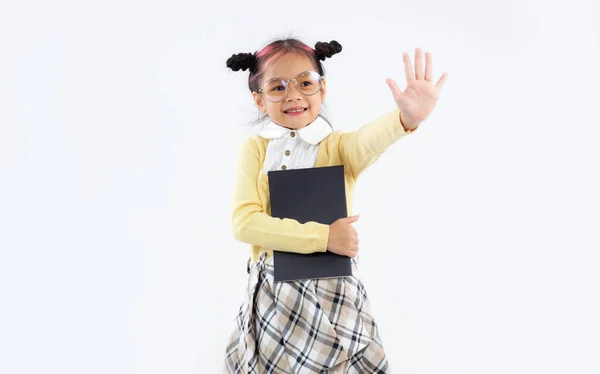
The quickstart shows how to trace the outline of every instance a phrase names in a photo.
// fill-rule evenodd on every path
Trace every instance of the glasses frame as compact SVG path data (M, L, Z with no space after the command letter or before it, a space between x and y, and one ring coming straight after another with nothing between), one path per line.
M294 82L298 90L302 95L307 96L312 96L316 94L322 90L323 84L323 80L325 77L312 70L306 70L294 78L286 80L279 78L273 78L268 80L264 82L261 88L257 92L263 95L264 98L271 102L276 103L284 101L289 93L289 83ZM314 73L318 76L319 80L319 89L315 93L311 94L306 94L299 88L299 84L297 79L302 75L309 72ZM286 89L285 95L283 95L281 100L275 101L269 99L265 93L264 88L267 83L274 80L279 80L285 83L285 91Z

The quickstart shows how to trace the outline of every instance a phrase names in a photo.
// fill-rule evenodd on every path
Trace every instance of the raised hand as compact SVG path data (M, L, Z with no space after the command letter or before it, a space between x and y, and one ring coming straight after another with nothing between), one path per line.
M422 122L428 118L437 103L440 91L447 77L448 73L443 73L435 85L432 84L432 56L428 51L425 55L425 68L423 68L423 56L421 48L416 48L415 53L415 64L414 71L408 53L403 53L404 68L405 72L407 85L406 89L402 92L395 81L389 77L386 82L391 90L395 101L401 113L400 116L402 122L406 128L415 128Z

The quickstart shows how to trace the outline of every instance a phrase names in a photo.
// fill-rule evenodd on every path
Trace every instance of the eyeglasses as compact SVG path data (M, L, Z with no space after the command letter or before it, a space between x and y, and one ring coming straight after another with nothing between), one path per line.
M313 71L305 71L293 79L286 80L279 78L274 78L266 81L258 92L263 94L266 99L272 102L282 102L289 92L289 82L294 82L298 90L303 94L309 96L313 95L320 91L322 87L322 80L324 77Z

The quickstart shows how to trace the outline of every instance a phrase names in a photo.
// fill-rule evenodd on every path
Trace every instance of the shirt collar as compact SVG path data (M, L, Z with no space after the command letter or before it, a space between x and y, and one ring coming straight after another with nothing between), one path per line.
M293 131L295 131L300 137L303 140L310 144L316 145L328 136L333 130L330 124L322 116L318 116L315 120L306 126L298 130L293 130L287 128L277 124L271 120L267 123L258 134L264 138L269 139L280 138L288 135Z

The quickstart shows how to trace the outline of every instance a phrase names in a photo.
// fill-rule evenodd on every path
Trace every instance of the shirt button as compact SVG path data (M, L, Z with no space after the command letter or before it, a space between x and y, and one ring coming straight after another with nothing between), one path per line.
M282 165L281 168L282 170L286 170L287 168L287 166L286 165Z
M285 153L286 156L289 156L291 152L288 150L286 150Z
M296 133L295 135L295 132L291 132L290 135L291 137L295 137Z

